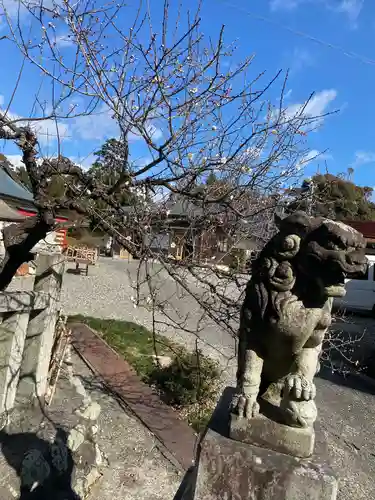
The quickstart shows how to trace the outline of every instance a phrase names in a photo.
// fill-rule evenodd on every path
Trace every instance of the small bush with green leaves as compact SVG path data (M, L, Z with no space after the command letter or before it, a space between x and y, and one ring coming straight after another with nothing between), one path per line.
M219 374L218 364L199 352L191 353L181 346L160 335L154 335L147 328L131 322L116 320L102 319L78 315L70 318L70 321L79 321L86 324L98 332L103 339L129 362L143 381L148 384L157 388L161 396L168 404L178 407L185 418L198 433L204 428L210 418L215 402L215 397L218 388ZM167 367L155 366L154 355L167 356L172 357L172 363Z
M170 366L162 368L157 366L149 375L149 383L155 386L162 391L169 404L177 406L185 406L207 401L213 397L217 390L217 382L219 375L217 364L210 359L202 355L199 351L192 353L184 351L174 357Z

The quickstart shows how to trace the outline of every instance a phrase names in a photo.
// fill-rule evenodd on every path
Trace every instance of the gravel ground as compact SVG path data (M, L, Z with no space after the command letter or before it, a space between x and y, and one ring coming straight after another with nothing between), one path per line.
M136 322L152 330L153 322L152 312L144 307L135 307L134 303L131 298L136 295L134 285L137 281L138 263L101 258L96 265L90 267L88 276L73 274L74 265L68 263L67 270L64 276L61 300L63 313L71 315L76 314L88 315L96 317L116 319ZM154 315L158 321L157 331L171 339L193 349L197 343L204 353L218 360L223 368L223 384L233 383L235 370L234 362L235 350L234 340L225 332L221 331L215 324L202 317L196 302L193 298L188 296L165 271L159 264L152 264L151 272L153 276L152 281L157 291L157 300L165 305L166 311L176 322L189 328L195 334L189 333L180 328L171 325L171 321L159 314ZM141 289L140 294L143 298L149 296L148 286L144 285ZM201 294L201 289L191 280L192 289ZM141 280L144 279L144 269L141 274Z
M108 460L110 466L104 469L104 475L91 491L87 500L111 500L115 499L128 500L172 500L180 485L182 476L160 452L153 436L142 424L133 417L127 414L114 398L103 386L78 356L73 356L73 364L75 373L81 380L87 392L93 400L99 403L101 407L101 412L98 423L100 431L97 436L98 445Z
M316 381L318 391L317 402L319 413L319 424L322 432L317 435L318 442L323 441L327 445L334 468L340 479L338 500L365 500L375 497L375 441L373 429L373 416L375 412L375 386L356 379L346 379L324 371ZM62 306L65 314L82 314L105 318L112 318L138 322L149 328L152 328L152 314L140 306L135 308L130 296L134 295L131 282L137 279L137 263L129 263L117 260L101 259L95 267L90 267L89 276L80 276L67 272L64 277L62 296ZM158 288L158 300L163 300L169 304L168 312L189 322L190 327L194 330L196 326L200 326L199 343L206 354L216 357L224 366L230 361L225 371L224 382L233 385L235 369L234 352L234 343L230 336L207 321L200 324L201 315L195 301L191 298L183 296L182 291L164 271L160 273L160 265L154 264L153 273L159 273L152 279ZM194 346L196 337L177 328L158 324L158 331L174 340L182 343L187 346ZM357 333L365 329L375 332L375 324L372 319L355 317L351 327ZM158 477L159 469L150 472L152 477ZM129 472L130 478L135 470L130 466ZM127 437L132 443L131 432ZM142 288L142 294L146 296L146 290ZM146 457L144 464L148 463Z

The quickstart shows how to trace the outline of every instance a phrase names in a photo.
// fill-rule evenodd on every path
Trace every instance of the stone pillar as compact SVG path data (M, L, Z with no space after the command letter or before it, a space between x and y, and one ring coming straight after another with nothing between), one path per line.
M39 254L37 261L37 266L34 287L34 293L44 293L48 295L49 302L47 308L40 310L33 310L30 314L30 316L21 368L21 373L17 396L20 401L25 401L30 400L36 397L43 400L45 394L52 348L53 346L56 323L59 308L59 304L64 266L64 257L60 255Z
M3 320L0 325L0 415L12 409L14 405L22 358L29 315L28 308L24 311L16 312L13 311L4 313Z

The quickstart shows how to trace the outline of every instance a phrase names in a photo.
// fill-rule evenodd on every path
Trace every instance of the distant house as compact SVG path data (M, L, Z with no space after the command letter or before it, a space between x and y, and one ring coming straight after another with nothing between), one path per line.
M2 233L5 226L12 223L22 222L26 219L26 215L23 212L23 207L27 207L28 210L32 209L33 205L33 198L31 193L18 183L15 180L8 166L6 161L1 161L0 164L0 255L5 253Z
M249 237L245 221L238 221L234 224L230 219L230 215L223 207L216 204L204 208L198 203L186 197L180 196L172 196L166 205L164 217L160 217L151 224L150 231L145 240L145 244L156 254L161 253L166 257L179 261L201 264L207 264L237 267L244 267L245 264L261 246L261 242L255 237Z
M36 212L35 206L33 202L33 194L23 186L21 184L12 170L10 165L7 160L0 160L0 199L16 210L20 213L24 211L29 212Z
M4 253L4 247L3 243L2 232L5 226L11 223L20 222L26 218L36 216L37 212L34 202L32 193L19 182L9 163L6 159L0 159L0 249L0 253ZM62 229L50 233L43 242L40 242L35 249L36 250L52 246L56 249L63 246L66 235L66 229ZM69 219L64 216L56 217L56 222L65 222Z
M0 222L11 223L16 222L20 222L24 220L25 220L25 216L21 214L15 209L14 209L4 201L5 200L0 199Z
M126 206L122 207L124 227L118 229L122 236L136 244L138 248L150 250L155 257L162 255L166 258L187 263L219 265L240 268L244 268L246 263L250 261L264 243L261 239L253 235L250 238L247 220L233 222L223 207L216 204L204 208L197 202L193 202L190 198L182 196L171 196L167 203L162 206L149 204L149 215L144 222L145 226L140 229L136 206ZM106 250L107 254L116 257L131 259L132 257L115 238L111 238ZM142 221L143 210L139 214Z

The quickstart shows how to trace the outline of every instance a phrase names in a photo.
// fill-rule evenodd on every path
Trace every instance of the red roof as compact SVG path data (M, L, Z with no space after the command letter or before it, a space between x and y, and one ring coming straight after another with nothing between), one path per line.
M345 221L346 224L352 227L363 234L364 237L368 239L375 239L375 221Z
M34 212L24 209L18 209L18 212L23 215L28 217L31 216L35 216L37 212L36 211ZM69 220L67 219L69 218L65 217L58 216L54 218L56 222L65 222Z

